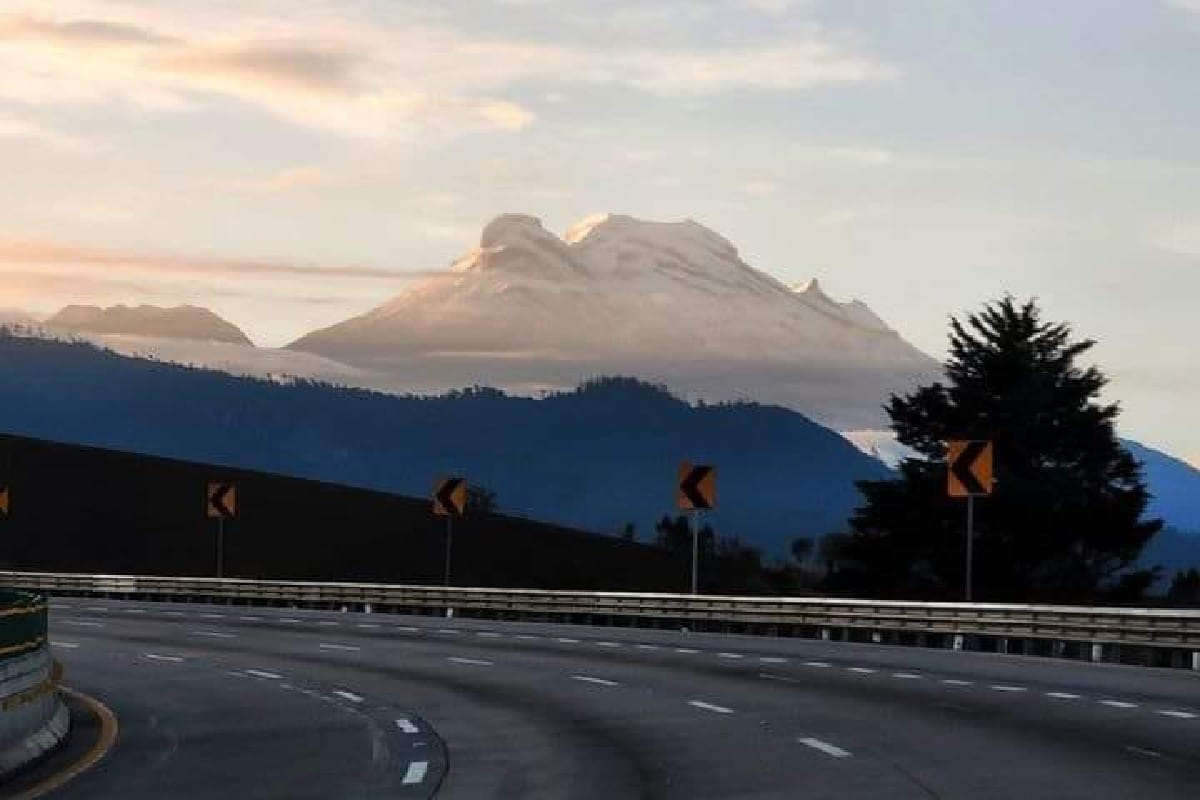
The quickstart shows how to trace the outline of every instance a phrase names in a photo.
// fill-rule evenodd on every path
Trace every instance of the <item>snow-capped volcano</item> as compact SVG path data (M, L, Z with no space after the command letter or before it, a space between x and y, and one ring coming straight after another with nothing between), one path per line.
M415 389L484 384L520 390L566 387L597 374L628 374L659 381L682 393L713 400L750 399L792 406L838 428L877 425L886 395L936 374L938 364L903 340L862 303L835 303L814 283L796 291L745 263L729 240L695 222L651 222L620 215L596 215L578 222L560 239L531 216L505 214L485 226L478 245L457 261L447 273L425 280L371 312L301 338L289 347L398 377Z
M45 322L48 328L90 334L110 334L250 345L250 339L238 328L207 309L186 305L169 308L146 305L133 307L120 305L104 308L95 306L73 305L64 308Z

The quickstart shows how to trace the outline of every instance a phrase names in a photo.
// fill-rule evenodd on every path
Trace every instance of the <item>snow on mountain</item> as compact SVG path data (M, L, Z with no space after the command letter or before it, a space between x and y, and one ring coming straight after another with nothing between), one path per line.
M120 305L104 308L96 306L70 305L45 321L48 328L90 334L109 334L143 336L172 340L179 339L249 345L251 341L240 329L206 309L188 305L165 308L147 305L133 307Z
M898 442L892 430L858 430L856 431L842 431L842 435L864 453L881 461L890 468L895 468L903 459L915 456L915 451Z
M308 335L289 346L389 376L413 389L436 389L469 384L496 385L516 391L568 387L597 374L627 374L660 382L685 395L713 400L750 399L789 406L836 427L871 427L881 423L881 404L890 392L903 390L938 373L938 364L902 339L862 303L835 303L814 283L797 292L744 262L731 242L695 221L653 222L622 215L595 215L578 222L561 238L546 230L536 217L506 213L485 226L478 245L457 261L447 273L425 280L369 313Z

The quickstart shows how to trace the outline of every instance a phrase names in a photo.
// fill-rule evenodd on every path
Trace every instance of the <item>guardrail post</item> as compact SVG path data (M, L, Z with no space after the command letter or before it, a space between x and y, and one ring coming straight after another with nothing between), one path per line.
M1091 647L1090 658L1091 662L1101 662L1104 660L1103 655L1103 643L1092 643Z
M951 649L955 651L962 651L964 648L964 636L961 634L954 634L951 640Z
M1001 638L997 640L997 652L1004 654L1009 654L1009 642L1007 638Z
M822 628L820 632L820 637L822 641L828 641L831 639L830 630L827 628Z
M1196 651L1191 653L1191 669L1196 671L1200 671L1200 651Z

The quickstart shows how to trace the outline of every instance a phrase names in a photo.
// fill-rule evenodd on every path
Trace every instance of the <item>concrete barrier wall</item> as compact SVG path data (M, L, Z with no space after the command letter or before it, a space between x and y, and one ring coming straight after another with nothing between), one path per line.
M45 600L37 596L6 592L3 597L4 607L0 609L0 781L46 754L63 741L69 730L69 713L58 693L59 670L52 659L46 635Z

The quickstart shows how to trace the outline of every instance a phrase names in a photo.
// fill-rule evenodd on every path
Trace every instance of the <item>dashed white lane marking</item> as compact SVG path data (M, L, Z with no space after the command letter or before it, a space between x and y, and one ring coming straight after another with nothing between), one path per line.
M144 614L148 612L144 609L136 608L128 608L122 610L126 613L135 614Z
M145 653L144 657L150 660L176 663L185 661L185 659L181 657L172 655L165 655L153 653Z
M358 623L355 627L362 629L375 629L380 627L380 625L375 623Z
M917 679L922 679L921 675L913 673L901 672L897 672L892 674L893 678L910 680Z
M1058 699L1079 699L1081 695L1065 692L1047 692L1045 696Z
M361 651L361 647L331 643L319 643L319 649L353 652Z
M298 623L301 621L295 618L280 618L279 621L285 623Z
M735 653L725 652L720 652L717 654L719 658L732 659L742 659L743 655Z
M51 645L55 647L69 649L75 649L80 647L79 643L65 641L51 640Z
M60 610L73 608L73 606L68 604L56 603L51 603L50 606L51 609Z
M768 673L759 673L759 678L788 683L799 683L800 681L790 677L775 675Z
M325 620L317 621L317 625L322 626L332 627L336 626L340 626L341 623L337 621Z
M395 721L397 727L405 734L415 734L420 732L420 729L409 720L401 718Z
M944 679L940 682L945 685L956 686L969 686L973 685L973 681L958 679Z
M493 666L494 662L486 660L458 657L448 657L447 660L454 663L478 666Z
M98 606L88 606L84 610L95 612L104 612L108 611L108 607Z
M423 782L428 770L428 761L415 761L410 762L402 779L402 784L407 785L419 784Z
M83 627L105 627L105 623L97 621L83 620L76 620L67 619L58 621L63 624L73 625Z
M1160 710L1156 712L1163 716L1179 719L1195 719L1198 715L1192 712L1173 710Z
M871 668L857 667L850 667L847 671L859 674L873 674L877 671Z
M989 688L996 691L1014 693L1023 692L1028 691L1026 687L1007 685L991 685Z
M283 676L279 674L265 670L251 669L246 669L245 673L253 676L270 680L280 680Z
M844 758L849 757L851 753L841 748L819 739L810 737L807 737L798 739L799 743L822 752L834 758Z
M732 709L699 700L691 700L687 703L696 708L716 713L725 714L729 714L734 713Z
M235 634L223 632L211 631L192 631L193 635L201 636L205 636L213 638L237 638Z
M202 613L198 615L202 618L211 619L223 619L226 615L219 613Z
M397 626L392 629L399 632L416 633L420 631L420 629L416 627L408 626Z
M457 634L461 632L455 629L451 629L441 628L443 629L438 629L437 633L444 634Z
M639 644L635 646L637 649L646 650L656 650L660 649L659 646L650 644Z
M480 637L491 638L502 638L503 634L498 633L494 632L482 631L475 634Z
M365 700L363 697L352 692L344 690L334 690L332 694L354 703L361 703Z
M622 646L620 643L607 641L599 641L595 642L596 646L602 647L613 648Z
M535 635L525 634L519 634L514 637L519 640L533 640L541 638Z
M1157 759L1162 758L1162 754L1156 751L1146 749L1135 746L1128 746L1128 745L1123 748L1129 752L1151 758Z
M557 642L565 644L575 644L579 643L579 640L571 638L563 637L555 638Z
M778 664L787 663L789 659L781 657L760 657L760 661L763 663Z
M1110 707L1123 709L1138 708L1137 704L1123 701L1111 700L1101 700L1100 703Z
M170 610L164 612L167 616L182 617L186 616L186 613L182 611Z
M595 677L580 675L572 675L571 677L573 680L595 684L605 686L615 686L619 685L617 682Z
M237 618L242 621L259 621L262 617L250 615L242 615Z
M831 666L830 662L818 661L804 661L804 666L816 668L830 668Z
M683 653L687 655L694 655L700 652L699 650L694 650L689 647L676 647L675 650L676 653Z

